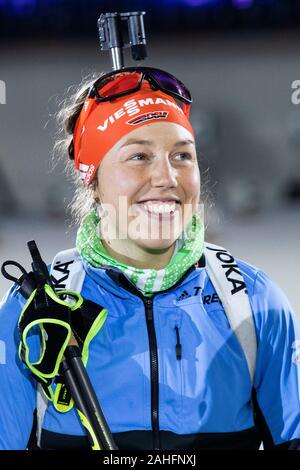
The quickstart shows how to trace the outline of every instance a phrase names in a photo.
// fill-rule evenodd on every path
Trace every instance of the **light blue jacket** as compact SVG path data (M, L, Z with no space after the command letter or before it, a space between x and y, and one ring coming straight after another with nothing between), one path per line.
M121 281L123 275L116 270L114 279L103 269L96 269L84 261L83 265L86 273L81 293L84 298L94 301L107 309L108 315L103 327L91 342L87 369L112 433L119 437L130 431L153 431L153 422L165 436L174 436L178 439L193 435L208 438L227 435L233 442L240 436L246 436L254 427L254 418L251 400L252 389L248 368L243 351L230 327L222 306L204 267L194 268L175 288L155 295L153 301L153 330L146 317L143 299L127 289ZM265 274L245 262L236 260L245 280L253 313L258 345L256 369L254 383L258 407L266 423L273 446L300 439L300 326L284 294ZM14 285L0 304L0 338L1 342L0 373L0 449L25 449L32 426L32 418L36 403L36 384L18 357L18 333L16 325L25 301ZM84 436L85 432L74 409L65 414L58 413L51 403L46 411L43 428L52 435ZM153 416L155 403L154 374L158 373L157 395L158 403L157 416ZM176 347L181 344L181 358L176 356ZM38 344L33 336L32 349L37 351ZM153 370L156 357L158 370Z

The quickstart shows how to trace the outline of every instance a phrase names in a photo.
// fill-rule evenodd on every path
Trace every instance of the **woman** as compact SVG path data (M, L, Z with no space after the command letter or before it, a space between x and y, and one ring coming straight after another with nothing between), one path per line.
M152 69L126 69L122 74L113 72L101 77L81 94L67 111L65 125L70 137L67 141L69 156L85 183L76 191L75 209L81 218L75 249L58 254L51 266L52 280L60 287L72 288L101 308L102 318L89 336L87 369L116 443L119 449L258 449L262 440L266 449L300 449L299 366L299 326L284 294L263 272L239 259L236 263L226 249L204 245L204 227L200 201L200 178L193 130L189 121L190 95L185 86L170 74ZM16 356L17 336L11 341L25 301L14 286L0 305L1 340L6 342L7 360L0 368L1 397L0 444L2 449L25 449L30 434L34 409L38 409L38 445L43 449L68 448L89 448L87 437L74 408L62 414L55 403L42 403L40 394L36 399L36 384ZM217 267L209 268L210 251L218 258L225 281L230 284L229 297L224 294L218 283ZM251 320L233 329L234 315L243 315L249 303ZM251 323L255 334L251 340ZM243 303L235 303L243 295Z

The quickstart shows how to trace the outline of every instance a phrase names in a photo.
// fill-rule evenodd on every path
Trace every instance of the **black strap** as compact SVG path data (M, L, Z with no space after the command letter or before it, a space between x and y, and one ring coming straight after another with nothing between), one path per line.
M37 442L37 409L35 409L33 415L33 422L30 436L27 444L26 449L31 450L42 450L38 447Z
M264 450L274 449L274 444L272 436L270 430L268 426L261 410L258 403L256 390L253 387L252 392L252 400L254 417L255 425L258 430L260 434L260 436L264 446Z

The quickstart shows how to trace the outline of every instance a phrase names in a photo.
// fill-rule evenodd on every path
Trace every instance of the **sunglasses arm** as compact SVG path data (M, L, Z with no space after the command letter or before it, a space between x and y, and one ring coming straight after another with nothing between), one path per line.
M189 119L190 115L190 113L191 105L189 104L183 103L182 106L183 111L186 117Z

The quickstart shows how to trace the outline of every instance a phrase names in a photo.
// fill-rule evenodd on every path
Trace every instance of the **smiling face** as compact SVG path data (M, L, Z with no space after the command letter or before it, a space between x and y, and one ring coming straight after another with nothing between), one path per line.
M101 220L101 229L103 238L107 240L102 230L106 221L106 228L115 226L119 231L119 240L111 240L110 245L118 251L122 243L122 252L133 255L136 248L150 252L169 249L180 235L197 209L200 198L200 176L193 136L183 127L174 123L160 123L156 122L139 127L119 140L103 159L97 173L97 180L96 195L104 208L108 208L108 215Z

